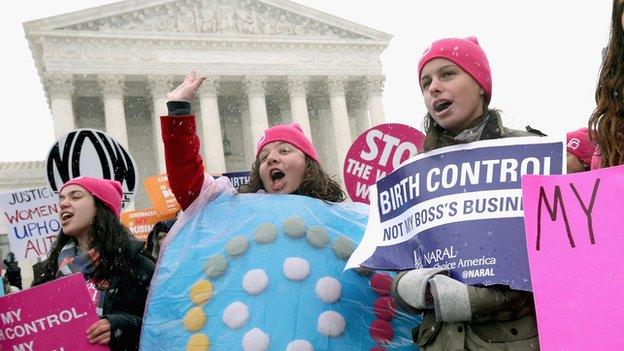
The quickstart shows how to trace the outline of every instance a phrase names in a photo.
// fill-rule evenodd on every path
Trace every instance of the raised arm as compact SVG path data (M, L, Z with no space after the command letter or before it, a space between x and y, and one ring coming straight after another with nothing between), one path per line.
M194 98L205 77L198 77L194 71L187 75L182 83L167 95L168 100L167 104L169 115L161 117L161 130L165 154L166 168L171 188L183 211L190 206L200 193L204 179L204 170L203 161L200 154L200 142L196 132L195 116L191 115L191 107L190 103Z

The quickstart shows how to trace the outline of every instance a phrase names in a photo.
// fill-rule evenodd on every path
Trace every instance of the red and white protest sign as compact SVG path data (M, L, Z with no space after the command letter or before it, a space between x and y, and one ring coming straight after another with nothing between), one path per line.
M360 135L351 146L344 161L343 175L347 191L351 199L355 202L369 203L368 197L369 187L398 167L402 162L415 155L421 150L424 140L424 135L418 130L403 124L389 123L372 127Z
M88 294L84 278L80 273L57 279L51 282L0 298L0 350L52 350L59 351L82 350L108 350L107 345L93 345L88 342L86 332L89 327L98 320L95 306Z

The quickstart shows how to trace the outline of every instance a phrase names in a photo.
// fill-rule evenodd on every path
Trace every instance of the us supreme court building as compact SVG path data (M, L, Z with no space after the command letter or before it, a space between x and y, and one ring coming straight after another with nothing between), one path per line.
M249 170L255 155L255 141L264 129L276 124L298 122L316 146L325 169L341 180L343 160L352 141L363 131L385 121L382 97L384 79L380 56L389 44L389 34L286 0L128 0L112 4L23 23L24 30L53 118L55 139L77 128L101 129L127 147L137 163L140 178L165 172L159 117L166 114L166 95L192 70L208 77L192 105L196 116L206 170L214 174ZM0 163L0 192L46 184L43 161ZM140 185L134 208L150 207L147 197ZM2 234L3 257L8 251L6 234ZM31 175L41 170L40 177Z

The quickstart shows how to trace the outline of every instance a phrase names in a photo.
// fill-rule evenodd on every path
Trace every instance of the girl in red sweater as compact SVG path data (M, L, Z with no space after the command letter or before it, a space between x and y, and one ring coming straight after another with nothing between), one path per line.
M190 101L194 99L205 77L199 77L193 72L186 76L182 84L167 95L169 115L161 117L162 134L165 150L166 167L171 187L181 207L185 210L191 206L201 192L205 192L208 201L224 191L237 191L241 193L265 192L271 194L295 194L313 197L330 202L343 202L346 197L339 184L324 171L320 164L316 149L298 124L278 125L264 131L257 142L256 158L252 166L250 181L235 190L229 182L215 179L205 172L200 153L199 139L196 133L195 117L191 113Z

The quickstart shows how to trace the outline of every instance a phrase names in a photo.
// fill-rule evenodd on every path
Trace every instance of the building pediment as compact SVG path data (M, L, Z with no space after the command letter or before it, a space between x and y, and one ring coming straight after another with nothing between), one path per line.
M25 23L24 27L27 32L40 31L61 33L86 32L169 35L178 33L187 36L191 34L210 37L221 36L249 36L315 38L319 40L328 39L334 40L375 41L387 42L391 36L382 32L285 0L185 0L175 1L140 0L127 1Z

